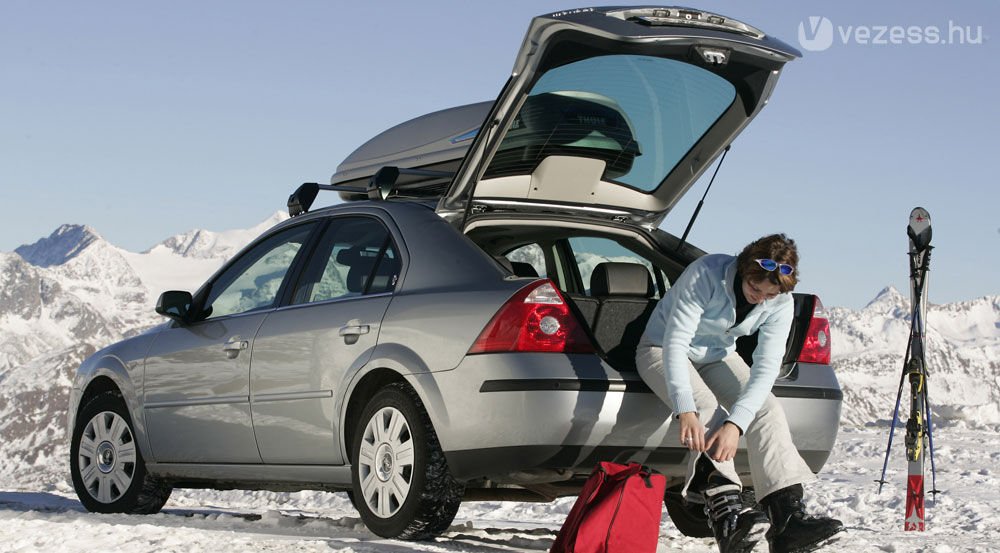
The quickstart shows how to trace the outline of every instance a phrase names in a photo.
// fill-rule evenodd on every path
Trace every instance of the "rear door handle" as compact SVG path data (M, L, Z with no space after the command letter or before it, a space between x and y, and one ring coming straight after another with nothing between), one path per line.
M238 356L240 352L248 348L249 344L248 341L240 340L239 337L234 337L224 344L223 349L229 359L234 359Z

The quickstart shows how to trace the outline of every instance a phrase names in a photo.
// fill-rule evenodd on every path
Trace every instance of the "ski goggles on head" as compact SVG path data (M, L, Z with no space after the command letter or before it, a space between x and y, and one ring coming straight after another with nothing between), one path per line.
M790 265L782 263L779 263L774 260L766 258L754 260L760 267L769 272L777 270L783 275L790 275L794 272L794 268Z

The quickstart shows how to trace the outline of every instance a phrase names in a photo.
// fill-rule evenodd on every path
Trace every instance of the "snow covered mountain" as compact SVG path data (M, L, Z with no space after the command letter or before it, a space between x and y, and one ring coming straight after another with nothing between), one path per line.
M224 260L230 258L250 240L276 224L288 218L287 212L279 211L255 226L248 229L238 229L219 232L204 230L194 230L168 238L150 249L147 253L154 253L161 249L165 249L175 254L186 258L207 259L219 259Z
M71 373L82 359L99 348L163 321L152 309L161 290L196 288L242 246L287 215L279 211L252 228L219 232L197 230L171 237L142 253L128 252L107 242L93 228L65 224L47 237L9 253L0 253L0 474L26 487L64 481L68 447L64 425ZM1000 295L960 303L931 306L927 317L931 397L939 420L945 424L1000 425ZM862 310L830 308L835 364L845 394L844 427L887 424L894 403L909 326L908 298L888 287ZM595 255L592 264L606 259Z
M107 242L92 227L65 224L35 243L17 248L14 253L0 253L0 474L21 482L50 482L65 477L63 468L68 450L65 428L67 403L72 373L85 357L104 346L162 322L152 309L160 292L169 289L194 290L230 256L267 228L288 217L280 211L252 228L220 232L194 231L171 238L143 253L128 252Z
M926 326L928 391L936 421L944 424L963 423L970 426L1000 425L1000 296L988 296L964 302L928 306ZM891 420L910 329L909 299L891 286L880 292L870 303L860 310L833 308L829 310L834 363L845 397L842 424L861 426ZM903 413L909 412L904 400Z

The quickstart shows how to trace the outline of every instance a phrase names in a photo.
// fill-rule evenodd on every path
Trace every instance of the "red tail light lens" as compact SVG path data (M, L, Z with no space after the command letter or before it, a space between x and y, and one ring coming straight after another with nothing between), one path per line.
M534 282L520 290L506 302L486 326L470 350L470 354L501 352L542 352L595 353L594 347L584 330L553 283L547 279Z
M813 312L798 360L799 362L821 364L830 364L831 358L831 349L830 326L823 305L818 296L814 296L814 307Z

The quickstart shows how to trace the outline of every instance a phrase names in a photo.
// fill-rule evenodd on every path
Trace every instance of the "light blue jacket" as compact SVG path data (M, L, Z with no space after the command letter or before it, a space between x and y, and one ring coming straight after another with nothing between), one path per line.
M714 254L701 257L689 265L657 305L640 340L640 346L662 346L668 391L678 414L697 410L691 388L688 361L698 364L715 362L735 351L736 338L760 331L748 382L730 411L729 420L745 431L770 392L779 371L794 314L794 301L791 293L783 293L754 307L740 324L734 327L736 317L733 285L736 272L736 256Z

